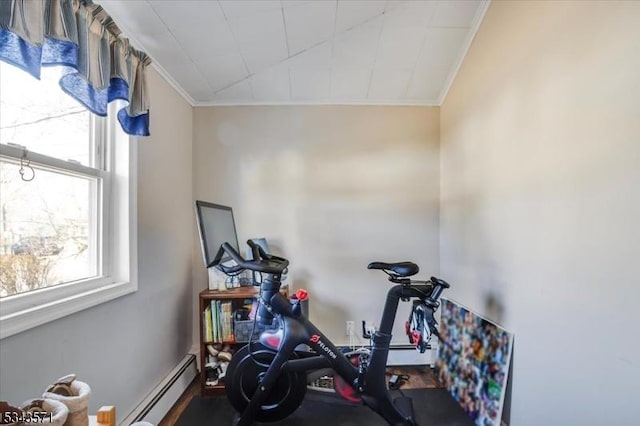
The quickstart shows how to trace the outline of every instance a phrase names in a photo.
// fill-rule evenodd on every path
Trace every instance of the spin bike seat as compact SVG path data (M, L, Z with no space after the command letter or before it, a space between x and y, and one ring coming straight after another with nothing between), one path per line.
M392 272L394 276L401 277L407 277L415 275L419 272L419 267L415 263L411 262L383 263L385 262L372 262L368 265L368 269L372 269L383 270L388 273L388 271Z

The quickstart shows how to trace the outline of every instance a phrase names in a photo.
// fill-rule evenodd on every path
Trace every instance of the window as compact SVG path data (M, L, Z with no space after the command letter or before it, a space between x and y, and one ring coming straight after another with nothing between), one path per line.
M134 145L113 120L95 116L62 91L58 85L60 74L59 68L43 68L41 81L37 80L16 67L0 62L0 338L10 335L135 290L135 202Z

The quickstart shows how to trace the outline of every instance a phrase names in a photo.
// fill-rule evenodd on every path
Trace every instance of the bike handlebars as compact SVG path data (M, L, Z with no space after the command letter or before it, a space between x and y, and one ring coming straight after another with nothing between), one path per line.
M251 248L254 259L250 261L243 258L230 244L226 242L221 245L211 265L215 266L223 272L227 274L231 274L239 272L246 269L257 272L278 275L282 274L289 264L288 260L284 258L267 254L261 247L250 240L246 242ZM223 265L221 261L225 252L233 259L236 265L230 266Z
M270 311L269 305L274 295L278 293L280 286L280 276L289 265L289 261L284 258L267 254L261 247L249 239L247 243L251 249L253 260L245 260L231 245L226 242L221 245L212 264L225 273L230 274L236 273L246 269L247 270L269 274L267 278L260 283L261 293L261 302L257 314L257 318L261 324L271 325L273 320L273 315ZM221 263L222 258L225 252L235 261L236 265L230 266L226 266Z

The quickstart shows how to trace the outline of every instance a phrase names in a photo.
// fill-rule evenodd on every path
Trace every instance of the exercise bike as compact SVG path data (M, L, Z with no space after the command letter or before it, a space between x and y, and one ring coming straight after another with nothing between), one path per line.
M345 355L317 328L301 314L300 306L292 303L279 292L282 274L289 264L287 259L268 254L250 239L247 243L251 248L253 260L246 260L228 243L222 244L212 264L229 276L246 270L261 273L260 294L256 321L269 326L276 316L282 326L276 330L264 331L256 342L249 342L235 354L226 371L225 383L227 398L239 414L233 423L238 426L248 426L256 422L271 422L283 419L295 411L304 399L307 388L307 372L331 368L344 385L341 394L351 401L364 403L383 418L391 425L400 426L416 425L411 399L403 396L392 401L384 379L392 329L399 301L408 301L412 298L417 298L422 310L429 333L437 333L437 325L433 315L439 306L438 297L450 285L443 280L433 277L428 281L414 281L407 278L419 272L418 266L410 262L391 263L373 262L368 265L368 269L383 270L394 285L388 292L379 329L371 336L372 345L370 353L363 352L356 357ZM234 261L234 265L220 263L226 253ZM298 345L308 345L312 350L295 350Z

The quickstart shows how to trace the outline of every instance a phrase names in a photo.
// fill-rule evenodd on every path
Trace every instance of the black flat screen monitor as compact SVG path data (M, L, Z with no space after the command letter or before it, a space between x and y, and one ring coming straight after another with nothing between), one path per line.
M199 200L195 202L197 220L200 237L204 263L207 268L218 265L214 261L217 253L220 247L224 242L228 243L239 252L239 248L232 208ZM223 263L231 260L230 256L225 253L219 263Z

